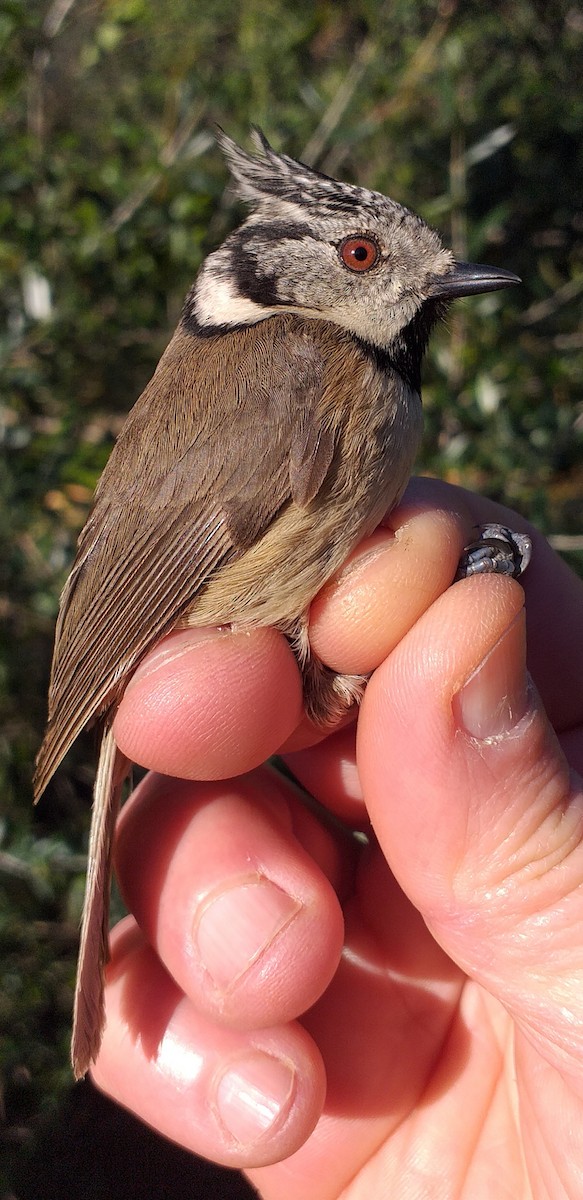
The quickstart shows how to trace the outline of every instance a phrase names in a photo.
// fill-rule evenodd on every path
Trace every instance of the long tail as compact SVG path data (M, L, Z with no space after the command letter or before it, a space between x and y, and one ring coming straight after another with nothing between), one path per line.
M109 914L113 839L123 784L129 765L128 761L117 747L111 729L106 729L102 740L94 790L86 886L81 931L75 997L71 1053L74 1076L78 1079L85 1075L98 1053L102 1037L104 1022L104 973L108 955Z

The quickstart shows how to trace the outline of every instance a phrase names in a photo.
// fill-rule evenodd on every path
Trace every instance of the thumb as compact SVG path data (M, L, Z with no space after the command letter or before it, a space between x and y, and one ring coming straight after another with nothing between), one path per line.
M583 920L583 795L580 779L571 773L525 668L524 595L518 585L501 577L472 578L454 586L436 601L372 677L363 702L357 745L359 773L372 825L391 868L439 943L464 971L498 997L527 1033L557 1066L575 1047L574 1029L583 1029L583 993L575 981L580 968L580 932Z

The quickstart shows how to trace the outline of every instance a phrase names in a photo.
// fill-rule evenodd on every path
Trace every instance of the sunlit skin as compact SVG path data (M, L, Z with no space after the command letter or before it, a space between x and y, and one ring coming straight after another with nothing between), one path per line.
M100 1086L176 1142L213 1160L244 1169L265 1200L443 1197L581 1197L583 1193L583 786L583 587L539 537L523 587L500 577L472 579L447 587L475 522L501 520L520 530L526 523L496 506L436 482L414 481L398 511L360 547L339 579L322 593L312 607L311 639L318 656L340 671L374 671L357 722L322 740L301 720L300 677L286 642L271 630L183 632L173 635L144 663L120 705L114 733L125 754L160 773L147 776L122 812L117 843L117 874L131 914L114 932L107 995L107 1029L93 1076ZM302 791L259 763L282 746L292 773L334 819L306 804ZM538 694L525 676L525 593L528 663ZM367 832L368 846L350 836L353 828Z

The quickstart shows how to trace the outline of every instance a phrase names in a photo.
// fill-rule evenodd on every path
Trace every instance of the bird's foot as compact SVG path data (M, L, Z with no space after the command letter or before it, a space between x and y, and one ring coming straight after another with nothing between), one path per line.
M454 582L478 574L498 573L517 579L523 574L531 558L532 544L530 537L524 534L517 533L504 526L497 524L489 524L478 527L478 537L465 548L459 562Z
M286 630L302 671L305 711L309 718L322 729L333 729L352 707L360 704L370 675L339 674L326 666L312 654L309 646L307 622L303 619L290 629ZM478 536L463 551L455 577L455 582L473 575L495 573L518 579L526 569L531 557L532 547L531 538L499 524L488 524L477 528Z
M310 720L323 729L331 729L339 723L352 707L359 704L364 693L370 675L361 675L339 674L327 667L312 655L303 668L304 703L306 713Z

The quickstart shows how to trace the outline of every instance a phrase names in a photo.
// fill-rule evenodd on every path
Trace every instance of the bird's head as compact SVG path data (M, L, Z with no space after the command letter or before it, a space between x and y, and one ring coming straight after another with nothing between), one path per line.
M443 246L437 233L415 214L381 193L336 181L291 158L275 153L259 130L254 133L257 155L248 154L222 132L217 137L232 173L238 195L254 207L250 216L204 263L188 299L185 313L204 335L244 326L285 311L333 322L377 350L387 350L423 309L427 332L446 301L455 296L500 289L520 281L515 276L495 268L455 262L452 253Z

